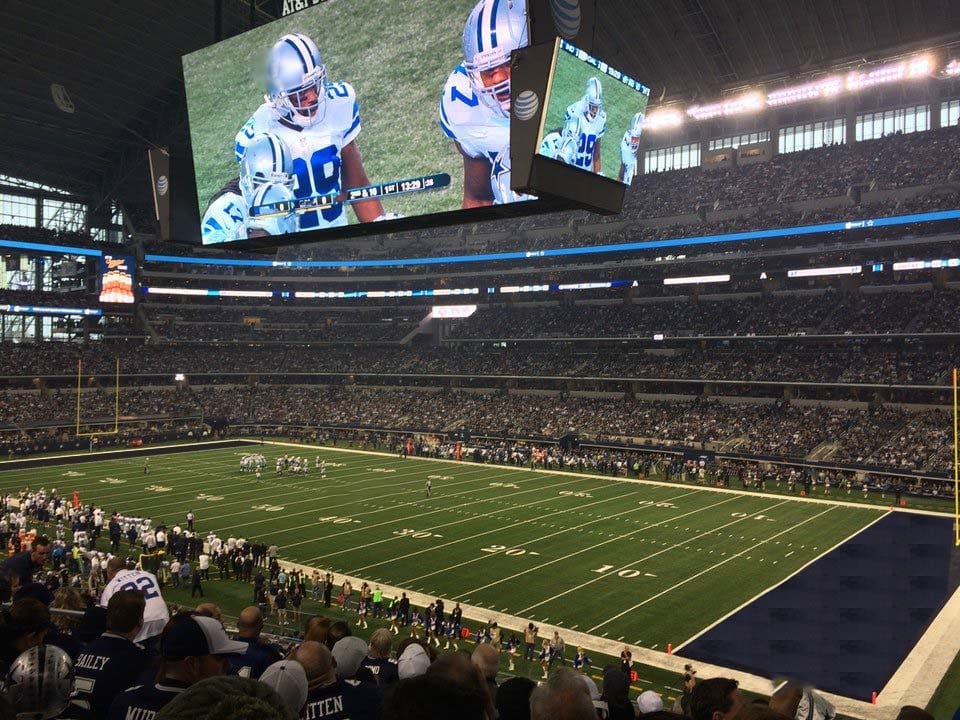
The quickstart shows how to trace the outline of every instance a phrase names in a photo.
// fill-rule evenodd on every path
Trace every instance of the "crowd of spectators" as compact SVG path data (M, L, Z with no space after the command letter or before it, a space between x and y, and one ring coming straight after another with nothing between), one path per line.
M569 433L594 440L718 449L774 458L804 458L816 450L821 461L903 470L944 472L951 466L939 452L946 439L947 423L941 410L909 411L897 407L861 408L775 403L625 399L621 396L591 397L550 393L518 394L421 389L397 389L362 386L261 385L257 386L208 386L196 389L137 389L126 394L122 413L125 421L139 417L170 421L202 417L206 422L284 426L340 426L439 433L459 431L474 435L555 439ZM0 395L0 426L11 428L45 425L72 426L75 406L57 393L11 392ZM84 422L97 417L112 418L113 393L95 391L83 402Z

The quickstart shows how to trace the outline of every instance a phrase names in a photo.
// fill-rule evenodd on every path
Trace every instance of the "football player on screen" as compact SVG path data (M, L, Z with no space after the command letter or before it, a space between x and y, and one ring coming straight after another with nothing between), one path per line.
M279 137L270 133L259 133L248 143L240 163L240 176L228 182L210 201L201 223L202 241L204 245L228 242L248 237L247 231L247 220L254 203L254 197L259 187L267 183L279 184L294 191L293 162L289 149Z
M445 135L454 142L464 161L464 191L462 207L469 208L508 203L533 197L514 193L510 188L509 118L511 105L511 79L510 56L512 51L528 44L526 0L480 0L467 18L462 40L464 60L450 75L444 87L439 107L440 123Z
M553 131L546 135L540 145L539 153L549 158L556 159L568 164L572 164L575 157L579 132L579 121L575 118L570 118L565 122L564 127Z
M621 157L621 164L618 179L627 185L631 185L637 169L637 157L644 120L644 115L641 111L634 115L629 129L625 132L620 145Z
M576 119L579 123L577 134L577 148L573 164L578 167L602 174L600 144L606 128L606 113L603 108L602 86L599 78L592 77L587 80L585 92L582 98L568 107L566 113L566 120Z
M290 150L295 181L293 191L297 200L326 196L336 196L342 200L345 190L370 185L356 141L361 129L359 105L354 88L347 82L330 82L318 48L312 39L301 33L290 33L281 37L268 52L266 65L267 91L263 103L237 133L235 148L237 162L242 162L247 147L259 133L269 132L282 140ZM342 202L336 202L329 207L300 213L299 230L311 230L347 225L347 219ZM358 222L371 222L382 218L384 211L379 198L354 203L353 208Z

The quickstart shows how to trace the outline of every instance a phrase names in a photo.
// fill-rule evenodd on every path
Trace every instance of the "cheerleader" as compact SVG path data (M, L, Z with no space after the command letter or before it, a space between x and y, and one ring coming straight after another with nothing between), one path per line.
M392 634L399 635L398 618L399 614L397 605L398 605L396 597L394 597L388 605L386 612L387 618L389 619L390 623L389 629Z
M357 627L361 627L365 629L368 628L367 617L369 606L369 600L362 593L358 603L358 616Z
M548 679L548 673L553 653L551 642L549 639L544 639L542 645L539 655L540 664L542 669L543 675L542 679L544 680Z
M459 646L458 642L459 638L459 628L452 622L447 622L446 635L447 639L443 649L446 650L451 649L451 644L454 651L459 651Z
M410 637L419 640L420 636L420 628L423 623L423 619L420 613L414 612L411 622Z
M508 658L508 669L511 673L515 671L515 660L518 654L519 648L519 641L516 635L512 635L510 639L506 642L505 647Z
M427 639L430 644L435 644L439 649L440 645L440 642L437 636L437 628L440 623L435 604L431 603L426 612L426 621Z
M585 671L591 664L591 659L586 655L584 650L582 647L578 647L573 663L573 668L576 670Z

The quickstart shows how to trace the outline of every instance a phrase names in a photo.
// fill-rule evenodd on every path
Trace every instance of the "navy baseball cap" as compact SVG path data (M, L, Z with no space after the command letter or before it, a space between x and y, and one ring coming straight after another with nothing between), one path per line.
M212 655L241 655L247 651L249 644L229 639L220 621L213 618L202 616L192 616L167 625L160 638L160 651L162 656L168 658L179 658Z

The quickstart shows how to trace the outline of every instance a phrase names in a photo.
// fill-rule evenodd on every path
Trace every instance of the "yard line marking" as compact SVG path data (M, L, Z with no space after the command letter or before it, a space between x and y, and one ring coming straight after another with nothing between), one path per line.
M534 523L536 518L513 522L508 526L494 528L483 532L423 549L397 557L384 559L372 564L353 569L349 574L356 575L363 570L381 565L392 563L449 546L494 533L499 533L511 528ZM590 505L610 502L623 499L636 494L635 490L627 494L590 503ZM548 516L579 511L583 506L575 506L570 508L549 513ZM392 537L350 549L358 549L392 541ZM516 509L524 508L542 502L539 500L532 503L516 506ZM485 517L491 513L472 516L472 519ZM343 550L319 557L342 554ZM444 527L447 525L460 523L449 523L437 527Z
M545 535L529 540L523 541L524 545L537 542L541 542L554 536L564 534L570 531L579 529L593 523L605 521L638 511L643 511L652 507L648 505L646 506L633 507L622 512L611 515L606 515L596 519L587 521L569 528L564 528L556 532ZM471 558L454 565L432 571L426 575L413 578L406 582L414 582L424 577L428 577L435 574L444 573L457 568L503 554L508 550L513 548L506 548L502 551L498 551L490 553L485 553L483 556ZM666 499L666 501L676 500L687 495L693 494L697 491L693 491L678 496L674 496ZM466 592L474 593L489 586L487 586ZM522 572L518 574L505 579L510 579L526 573ZM641 530L635 530L626 535L631 535ZM550 564L555 561L552 561L544 564ZM536 566L534 569L543 566Z
M640 602L591 628L586 632L591 633L595 630L606 625L624 615L635 610L660 597L692 581L701 576L713 571L754 548L748 548L718 563L707 568ZM758 547L780 536L790 532L836 509L835 505L812 516L758 543L755 547Z
M785 558L790 556L794 554L795 551L791 551L784 556Z
M888 516L892 511L888 511L857 530L805 564L778 582L749 599L720 618L695 634L674 647L675 652L689 644L733 615L794 577L816 562Z
M406 515L401 518L388 521L378 524L365 526L367 528L360 528L327 535L321 537L285 545L285 548L292 547L321 540L325 540L359 530L368 529L388 524L393 524L435 513L446 511L446 507L416 515ZM361 545L354 546L344 550L339 550L316 557L309 560L304 564L309 564L317 560L333 555L337 555L347 552L377 545L387 542L391 542L396 539L393 535L389 537ZM442 528L454 525L460 525L462 521L454 521L426 528L426 530L432 531L438 528ZM499 510L494 510L487 513L470 515L470 520L486 517L494 516ZM535 506L546 501L542 498L533 502L520 505L515 505L513 509ZM450 542L424 549L419 552L427 552L431 550L460 542L460 540L452 540ZM532 489L517 492L512 494L513 497L532 492L541 492L544 488L530 488ZM576 506L550 514L563 513L578 509ZM535 523L536 517L528 520L522 521L522 524ZM569 484L577 481L570 481L570 482L552 485L551 487L558 487ZM608 502L614 497L609 499L596 502ZM402 556L394 559L403 559L408 556ZM509 519L502 518L505 522ZM498 530L493 530L489 532L495 532ZM513 527L512 524L506 527Z
M615 541L622 540L662 525L676 518L668 518L657 523L622 534L613 538L575 551L532 567L504 578L499 579L482 586L466 591L472 594L511 580L531 572L537 571L552 564L566 560L582 553L591 551ZM731 499L727 498L716 503L683 513L679 517L703 511L724 504ZM669 498L665 501L675 500L700 491L694 490L693 491ZM650 508L652 506L642 506L625 512L633 512ZM521 616L525 611L538 606L535 605L520 611ZM484 559L482 558L475 558L469 562ZM625 513L620 514L605 517L616 517Z
M95 493L97 504L105 506L111 504L123 504L125 514L150 513L160 516L156 511L168 507L177 507L189 502L198 490L212 490L227 493L232 497L249 494L262 495L266 485L276 485L283 489L292 487L297 495L311 493L310 499L294 502L289 505L316 502L318 491L324 499L350 496L355 493L339 493L323 494L324 490L337 490L336 485L329 485L330 478L323 478L314 473L315 481L329 483L315 487L292 483L285 484L269 479L264 483L259 483L242 490L235 490L238 479L247 480L232 473L228 475L219 474L210 481L202 483L191 483L182 490L176 489L167 497L170 501L164 503L128 504L122 500L130 495L143 501L144 493L142 488L124 490L113 493ZM187 458L183 462L166 460L149 475L144 477L138 468L130 468L116 474L134 481L149 478L153 480L178 482L182 483L182 479L170 480L171 475L179 476L186 473L179 466L193 470L198 467L213 466L220 472L225 468L221 463L212 461L191 462ZM356 483L366 482L369 478L357 477L363 471L351 470L338 477L351 479L350 488ZM216 503L215 508L220 509L249 502L249 498ZM366 491L392 488L393 483L363 487ZM235 513L216 515L204 519L205 521L227 517L233 517ZM397 483L404 485L421 480L415 479Z
M317 542L319 540L327 540L334 537L338 537L353 532L360 532L385 525L403 522L413 519L442 512L449 512L450 508L444 506L440 506L419 514L411 515L407 514L402 517L382 522L377 524L354 528L349 529L336 533L324 535L320 538L313 538L298 542L285 545L286 548ZM470 497L468 494L476 491L479 488L472 488L458 493L449 494L437 499L455 498L467 495L469 499L473 499L479 502L487 502L489 499L482 500ZM336 505L328 505L323 507L323 511L360 504L361 506L366 502L362 497L350 502ZM315 507L309 510L292 513L285 513L282 517L284 520L288 518L318 513L320 511ZM239 527L245 528L251 525L267 522L275 519L265 517L261 520L246 522L239 525L227 526L221 530ZM421 500L414 500L392 506L393 510L405 507L412 506L421 507ZM534 492L542 492L543 487L537 487L512 493L512 496ZM381 511L372 510L370 511L362 511L355 513L351 513L351 516L356 515L376 514ZM416 489L397 494L397 495L423 493L422 489ZM488 479L486 477L482 477L463 482L477 483L476 482ZM534 477L523 479L532 482L538 480L543 480L543 478ZM506 477L509 473L499 473L489 477ZM437 528L460 523L454 522L436 526ZM318 558L314 558L306 562L307 565ZM225 517L233 517L233 515L229 515ZM483 469L483 465L478 469ZM392 537L387 540L394 539ZM326 557L326 555L318 557Z
M281 518L285 519L318 512L316 505L317 500L322 498L313 497L300 501L289 503L288 507L309 503L315 506L310 509L292 513L284 513ZM350 494L357 498L349 502L322 506L324 511L356 505L367 506L366 497L356 497L355 493ZM397 496L404 495L422 495L423 491L421 483L422 477L414 480L398 483L398 485L404 485L410 482L419 483L417 488L396 493ZM271 518L262 518L264 519L245 522L240 525L227 526L221 529L231 529L237 527L245 527L275 520ZM482 475L477 477L452 483L444 487L451 487L458 485L468 484L472 485L487 478ZM476 492L479 488L473 487L461 492L442 496L444 498L459 497L468 493ZM235 517L236 513L230 513L225 515L215 516L207 519L210 520ZM421 500L417 499L400 505L394 505L393 508L419 504ZM375 510L352 513L350 515L360 515L373 514L381 511ZM393 486L387 485L366 489L371 490L381 489L388 490ZM482 473L483 465L475 470ZM395 479L403 476L395 475L390 478ZM533 481L538 478L526 478ZM413 473L423 472L414 470ZM499 474L494 477L504 476Z
M712 533L714 531L705 531L699 535L673 544L664 550L659 550L646 556L614 570L600 575L565 591L523 609L518 612L521 616L528 611L588 586L600 580L605 579L625 569L630 569L631 567L682 546L691 540L695 540ZM789 501L783 501L767 508L763 508L724 524L720 527L726 527L751 518L755 515L765 513ZM702 509L708 509L724 503L722 501ZM584 548L576 553L587 552L595 548ZM602 545L614 541L605 541ZM634 533L628 533L624 537L628 536Z

